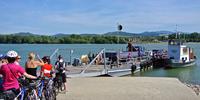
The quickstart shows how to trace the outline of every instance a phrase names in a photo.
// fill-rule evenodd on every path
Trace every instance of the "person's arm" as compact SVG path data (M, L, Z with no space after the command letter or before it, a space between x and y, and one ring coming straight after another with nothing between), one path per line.
M67 68L67 63L65 61L63 65L65 70L65 71L69 71Z
M44 64L43 60L42 60L38 54L37 53L37 57L38 61L34 61L36 62L38 66L43 66Z
M56 61L54 68L56 70L58 66L58 61Z
M63 62L63 66L65 70L66 67L66 62Z
M28 78L33 79L37 79L37 77L31 75L26 73L25 71L23 75Z
M25 71L27 71L27 70L28 66L27 68L28 65L26 61L25 66Z
M33 79L37 79L37 77L27 74L24 69L20 66L16 66L17 69L20 74L21 72L21 75L23 75L28 78Z
M36 65L41 66L45 65L44 64L44 62L42 61L35 61Z
M40 76L43 77L44 75L44 66L41 66Z

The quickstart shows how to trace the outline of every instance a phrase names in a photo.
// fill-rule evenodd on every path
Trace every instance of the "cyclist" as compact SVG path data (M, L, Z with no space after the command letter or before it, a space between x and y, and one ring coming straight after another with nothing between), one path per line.
M41 68L41 72L42 76L46 77L50 77L48 78L52 77L51 74L51 73L53 70L53 68L51 64L50 63L50 57L48 56L44 56L42 59L44 63L44 64Z
M0 54L0 69L1 67L1 66L8 63L8 62L5 55L4 54Z
M25 68L26 68L26 72L31 75L36 76L37 76L37 67L39 66L43 66L44 64L44 63L41 59L40 60L38 56L39 61L37 60L35 60L35 53L31 52L32 53L29 53L28 61L26 61Z
M22 73L20 74L23 75L28 78L33 79L37 79L37 77L35 77L26 73L24 69L19 65L17 65L14 63L16 59L16 58L18 55L16 51L10 50L12 51L8 51L6 57L8 61L8 63L4 65L3 64L0 70L0 74L2 74L3 78L3 90L4 92L8 91L12 91L12 93L14 93L16 96L19 92L19 84L16 76L17 76L18 73ZM13 94L11 98L11 95L9 99L13 99L13 97L14 99Z
M62 77L62 81L64 84L64 91L67 92L67 85L66 80L67 82L66 77L65 69L66 71L67 69L66 68L66 64L62 58L61 54L60 56L59 54L58 59L55 64L56 76L57 78L61 76Z

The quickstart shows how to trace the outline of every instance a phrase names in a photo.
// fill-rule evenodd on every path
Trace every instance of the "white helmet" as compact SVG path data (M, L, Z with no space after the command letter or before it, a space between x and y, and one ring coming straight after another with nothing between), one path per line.
M7 57L14 58L18 56L17 52L13 50L11 50L7 52Z

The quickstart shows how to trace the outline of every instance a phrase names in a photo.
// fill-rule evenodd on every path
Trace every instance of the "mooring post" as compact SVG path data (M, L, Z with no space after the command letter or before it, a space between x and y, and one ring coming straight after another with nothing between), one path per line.
M74 50L70 49L70 66L72 66L72 55L73 51Z

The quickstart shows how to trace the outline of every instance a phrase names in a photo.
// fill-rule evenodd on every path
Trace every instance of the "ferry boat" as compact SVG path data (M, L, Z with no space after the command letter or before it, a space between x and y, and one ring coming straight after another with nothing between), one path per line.
M196 56L195 56L192 48L188 47L188 46L183 44L183 40L182 42L179 38L178 40L169 40L168 43L168 53L169 61L170 59L169 66L167 67L175 68L182 67L186 67L195 65L196 64L195 60L196 62Z
M107 56L105 57L109 59L109 61L117 61L117 59L121 62L126 62L133 58L143 58L145 57L150 59L151 58L150 54L151 56L151 52L150 51L146 51L144 47L140 46L133 46L130 42L127 47L127 50L125 51L106 51L105 55Z

